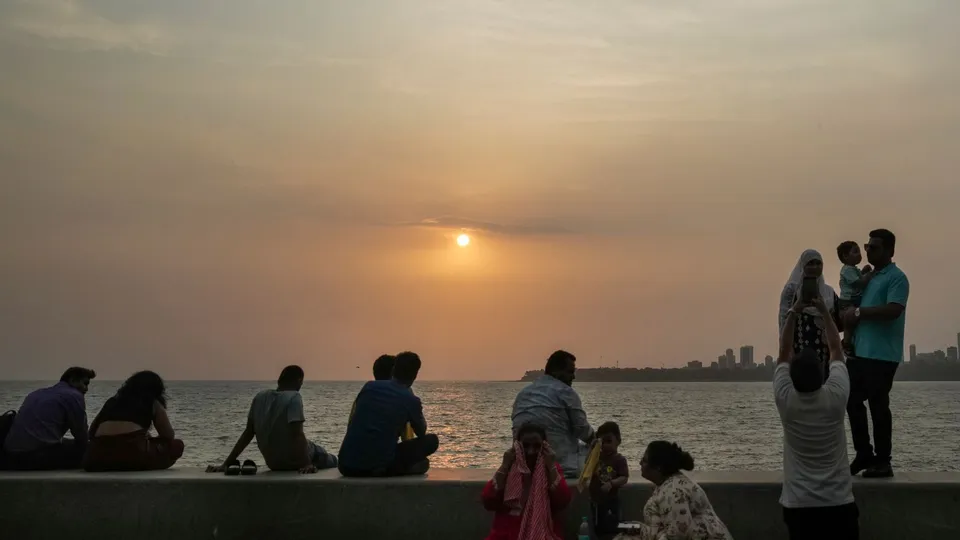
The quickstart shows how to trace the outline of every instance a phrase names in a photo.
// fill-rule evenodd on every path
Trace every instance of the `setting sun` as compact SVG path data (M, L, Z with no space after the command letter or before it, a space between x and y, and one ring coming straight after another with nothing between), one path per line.
M456 238L457 244L461 247L465 247L469 245L471 240L469 236L466 234L461 234Z

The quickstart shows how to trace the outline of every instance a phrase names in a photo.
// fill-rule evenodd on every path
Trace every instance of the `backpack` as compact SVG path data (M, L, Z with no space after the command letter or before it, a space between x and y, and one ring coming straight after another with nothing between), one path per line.
M17 412L13 410L11 410L0 416L0 454L3 454L4 443L13 425Z

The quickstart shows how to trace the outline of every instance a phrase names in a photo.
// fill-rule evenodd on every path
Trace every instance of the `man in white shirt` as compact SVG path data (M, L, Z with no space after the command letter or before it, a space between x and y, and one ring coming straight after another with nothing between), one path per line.
M587 447L579 443L590 444L595 437L595 432L589 423L579 396L572 387L575 378L576 356L566 351L558 350L549 357L542 377L519 392L515 400L512 414L513 432L515 436L521 427L527 424L534 424L544 429L551 447L556 454L558 462L567 478L575 478L579 476L585 460Z
M784 509L784 518L791 540L859 540L858 509L854 500L844 424L845 412L850 392L850 381L843 354L839 332L822 299L817 297L813 302L820 312L830 353L829 377L824 381L816 350L806 349L795 355L793 345L794 333L798 313L809 306L799 299L788 312L781 338L779 358L774 377L774 396L783 427L783 464L784 478L780 502Z

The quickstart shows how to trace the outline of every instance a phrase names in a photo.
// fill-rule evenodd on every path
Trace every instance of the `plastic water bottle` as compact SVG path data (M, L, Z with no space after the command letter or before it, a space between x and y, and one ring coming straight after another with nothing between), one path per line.
M578 540L591 540L591 536L590 529L587 517L583 517L582 522L579 529L578 536Z

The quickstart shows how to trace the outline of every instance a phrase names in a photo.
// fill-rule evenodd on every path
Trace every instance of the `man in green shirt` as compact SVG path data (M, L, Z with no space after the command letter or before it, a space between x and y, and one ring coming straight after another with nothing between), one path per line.
M909 292L909 280L893 261L896 238L889 230L879 229L871 232L869 241L865 246L869 262L874 266L873 277L864 289L860 307L848 309L844 314L845 328L855 329L854 344L855 356L848 359L847 365L850 377L851 391L847 409L856 456L850 466L853 475L863 472L864 477L878 478L894 476L891 464L892 442L892 419L889 395L898 366L903 360L905 313ZM871 443L864 401L868 402L873 423L874 448Z

